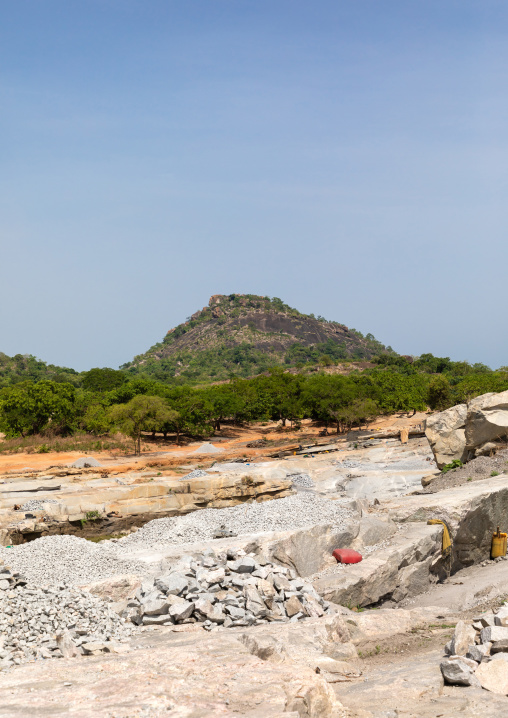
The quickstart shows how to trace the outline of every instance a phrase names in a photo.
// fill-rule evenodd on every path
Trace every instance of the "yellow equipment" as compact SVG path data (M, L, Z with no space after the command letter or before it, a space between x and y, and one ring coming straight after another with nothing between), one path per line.
M453 543L449 529L446 523L442 520L433 519L429 519L427 522L428 525L434 525L439 524L443 525L442 546L442 556L445 557L449 555L451 556L451 551Z
M501 556L505 556L507 552L507 540L508 534L500 532L499 525L497 528L497 532L493 534L492 538L491 553L491 558L494 559Z

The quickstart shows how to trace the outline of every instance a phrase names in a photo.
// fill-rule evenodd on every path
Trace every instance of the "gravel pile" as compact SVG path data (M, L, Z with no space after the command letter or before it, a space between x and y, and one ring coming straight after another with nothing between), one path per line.
M133 626L112 611L104 601L84 591L62 584L50 587L27 584L23 577L4 567L0 573L0 631L2 638L0 649L0 671L36 659L43 659L66 656L89 655L115 650L115 642L127 640L133 634Z
M168 545L212 540L218 526L224 526L237 535L264 532L293 530L321 524L331 524L336 528L342 528L352 513L336 501L331 501L318 495L303 492L286 498L257 503L245 504L219 509L204 509L181 516L154 520L146 524L134 534L118 540L115 546L119 553L132 549L161 547Z
M195 478L205 477L208 476L207 472L203 470L199 469L195 469L188 474L184 476L179 479L181 481L190 479Z
M316 485L309 475L304 473L299 473L301 474L296 474L290 475L289 474L287 478L291 480L293 486L305 488L312 488Z
M308 617L321 617L330 610L330 605L319 596L311 584L298 576L294 570L275 564L259 556L245 555L244 551L230 549L225 553L216 556L210 552L196 557L184 556L167 573L145 580L134 598L129 601L123 615L134 623L146 625L160 625L202 623L204 628L210 630L220 625L226 628L274 622L295 622Z
M224 451L224 448L217 447L210 443L204 443L194 451L192 453L196 454L207 453L220 453Z
M355 468L359 466L360 462L350 459L346 459L342 460L337 460L330 462L333 464L339 467L350 468Z
M120 560L110 547L88 541L85 539L70 535L43 536L35 541L7 548L0 546L0 559L7 564L15 571L19 572L36 585L57 584L64 581L70 584L83 584L119 574L146 574L146 564L133 561Z
M99 467L103 465L94 458L92 457L83 457L78 459L69 465L69 467L76 468Z
M58 502L54 499L31 499L22 505L19 510L22 511L31 511L44 510L46 504L57 504Z
M508 472L508 449L499 450L494 457L480 456L470 461L461 467L447 472L436 477L427 488L423 489L422 493L434 493L449 488L462 485L469 481L473 481L483 480L491 477L492 473L503 474ZM435 467L433 463L429 465L429 472Z

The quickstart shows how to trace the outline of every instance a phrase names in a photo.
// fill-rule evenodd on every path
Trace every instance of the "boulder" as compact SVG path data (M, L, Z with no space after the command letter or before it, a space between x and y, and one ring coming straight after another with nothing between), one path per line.
M177 573L174 573L158 578L155 582L156 587L161 591L167 594L180 595L188 588L189 583L187 578L181 574Z
M471 668L464 661L460 660L451 660L443 661L440 665L441 672L446 682L453 685L462 685L467 686L474 685L478 685L478 680L475 678L476 674L472 672Z
M488 662L482 662L474 674L483 688L497 694L504 695L508 695L508 664L503 660L493 660Z
M142 606L144 615L151 616L159 615L168 613L169 604L165 598L155 598L150 595L147 598L142 600Z
M57 634L56 637L56 641L57 645L61 652L64 658L71 658L77 656L79 653L77 647L73 641L71 635L69 631L64 631Z
M491 655L502 652L508 653L508 639L503 639L494 642L491 647L490 651Z
M194 603L186 601L178 601L169 607L169 615L177 622L185 620L191 616L195 608Z
M291 617L300 613L305 613L303 606L299 600L296 596L291 596L285 603L285 608L288 616Z
M465 461L467 457L465 429L467 414L467 404L460 404L426 418L425 433L432 449L437 466L441 469L445 465L455 460Z
M481 630L480 635L480 640L483 645L490 642L496 642L508 639L508 627L492 626L487 626Z
M500 393L488 393L475 398L467 406L467 416L465 430L466 447L470 450L483 446L487 443L508 436L508 390Z
M451 652L455 655L464 656L467 654L470 645L475 643L476 631L471 625L466 624L462 621L458 621L456 625L451 644Z
M230 570L237 573L252 573L257 567L256 562L252 558L248 556L244 556L236 561L228 563Z
M483 644L477 645L473 644L468 647L466 657L477 662L477 663L481 663L484 658L489 655L489 650L491 650L490 644Z
M141 580L137 575L123 574L100 580L83 586L83 589L97 596L103 600L114 602L119 602L133 597L142 584Z
M499 448L499 445L495 442L487 442L474 450L474 454L475 458L479 456L489 456Z

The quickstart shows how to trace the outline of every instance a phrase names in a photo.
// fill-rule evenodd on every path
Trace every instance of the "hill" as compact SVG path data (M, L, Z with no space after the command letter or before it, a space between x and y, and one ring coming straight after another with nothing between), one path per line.
M162 342L156 344L143 354L136 356L133 361L122 366L128 373L149 375L161 381L174 380L177 376L182 381L228 380L231 376L247 377L261 373L274 366L301 367L308 363L330 364L340 361L362 361L383 353L393 353L390 347L385 347L370 334L364 336L356 330L334 321L327 321L322 316L305 315L278 299L253 295L232 294L212 296L208 305L175 328L168 331Z
M78 384L80 380L80 374L73 369L48 364L31 355L25 355L17 354L13 358L0 351L0 387L7 386L23 381L38 381L42 379L46 379L61 382L69 382L74 384Z

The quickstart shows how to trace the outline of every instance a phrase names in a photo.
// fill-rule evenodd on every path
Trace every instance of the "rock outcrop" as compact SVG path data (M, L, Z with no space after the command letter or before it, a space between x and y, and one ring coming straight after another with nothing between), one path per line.
M467 405L467 417L465 431L466 448L470 451L477 450L485 444L508 437L508 390L500 393L488 393L474 399Z
M460 404L427 418L425 432L430 444L439 469L455 460L459 460L463 462L480 455L488 454L498 446L497 441L508 438L508 391L497 393L488 393L477 397L467 404Z
M436 462L439 468L455 460L465 461L467 454L466 448L465 429L467 410L467 404L460 404L430 417L426 421L425 433L430 444Z

